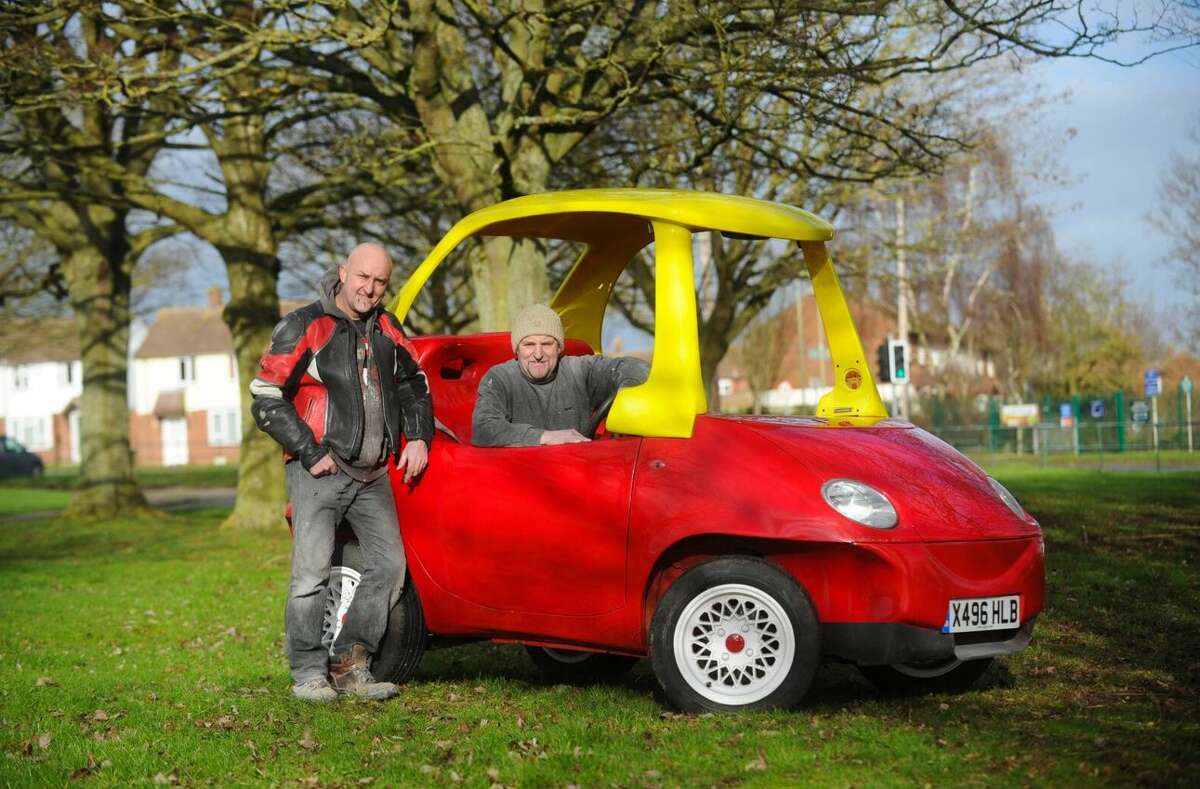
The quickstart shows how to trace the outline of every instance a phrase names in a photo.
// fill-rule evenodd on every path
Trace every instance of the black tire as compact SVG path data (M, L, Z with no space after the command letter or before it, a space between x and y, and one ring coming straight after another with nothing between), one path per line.
M570 684L592 684L612 681L628 672L637 663L637 658L614 654L525 646L526 652L545 677L552 682Z
M760 710L793 706L804 697L812 683L821 655L818 618L806 594L789 575L765 561L749 557L728 557L708 561L691 569L678 578L659 602L650 630L650 654L654 671L669 702L685 712Z
M955 693L966 691L978 681L991 665L992 658L963 661L952 659L934 664L902 664L892 665L858 666L859 670L870 682L883 691L904 694L934 693L938 692Z
M399 684L408 680L416 670L427 646L428 636L419 596L410 577L406 577L404 588L398 601L389 613L388 624L377 650L371 661L371 670L375 679ZM336 629L331 617L339 610L344 590L352 595L362 569L361 550L357 542L348 542L335 549L330 576L329 593L326 608L326 620L323 626L323 642L331 648Z

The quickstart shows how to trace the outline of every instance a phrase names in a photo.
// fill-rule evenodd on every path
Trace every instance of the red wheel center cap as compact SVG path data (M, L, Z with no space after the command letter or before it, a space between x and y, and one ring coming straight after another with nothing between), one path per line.
M729 652L734 653L741 652L745 646L745 640L740 634L733 634L726 637L726 647Z

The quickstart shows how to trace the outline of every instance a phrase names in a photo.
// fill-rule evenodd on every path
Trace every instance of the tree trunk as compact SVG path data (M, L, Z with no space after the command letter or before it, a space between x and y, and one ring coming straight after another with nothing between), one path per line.
M233 511L223 523L223 527L253 529L274 528L282 526L286 502L282 455L279 445L269 436L258 429L251 416L249 385L258 372L261 355L268 346L273 328L280 318L279 302L276 290L280 267L270 226L265 214L255 218L244 217L230 226L253 230L258 239L253 243L219 247L227 267L231 297L223 316L232 334L239 374L242 422L242 436L238 473L237 495Z
M260 357L268 346L273 328L280 318L277 286L280 270L275 233L267 207L266 193L272 165L265 152L263 116L238 105L240 94L252 95L253 83L244 75L236 75L222 85L226 107L241 113L225 122L223 135L210 134L210 139L221 166L228 202L228 211L215 228L221 237L208 239L216 245L225 261L231 297L223 316L231 332L239 371L242 423L237 496L233 510L221 526L229 528L254 529L276 528L283 524L286 498L281 449L271 437L257 429L251 414L250 383L257 374Z
M79 480L65 514L69 517L108 518L147 514L151 510L133 476L133 456L129 440L128 365L130 311L130 273L123 243L113 243L104 252L92 244L75 250L66 261L65 272L80 341L82 370L82 394L80 400L81 463ZM125 239L122 219L120 237Z

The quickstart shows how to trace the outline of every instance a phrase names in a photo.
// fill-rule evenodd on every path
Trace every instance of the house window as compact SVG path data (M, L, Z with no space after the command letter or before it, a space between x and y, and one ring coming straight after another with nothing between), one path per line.
M235 446L240 445L241 423L239 410L211 410L208 415L208 445L213 446Z
M26 391L29 387L29 377L27 367L19 365L14 368L14 381L13 386L15 391Z
M181 383L189 383L194 382L195 378L194 363L194 357L179 357L179 379Z
M733 394L733 381L729 378L718 378L718 394L722 396L727 396Z
M41 416L32 416L30 417L14 417L9 420L9 428L14 437L29 450L34 452L52 449L52 438L49 427L49 418Z

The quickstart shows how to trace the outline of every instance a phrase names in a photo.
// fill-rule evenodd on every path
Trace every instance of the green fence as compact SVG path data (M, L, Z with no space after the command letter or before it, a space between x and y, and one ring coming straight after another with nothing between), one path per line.
M1046 457L1066 455L1096 459L1105 455L1111 456L1179 453L1200 463L1200 420L1194 403L1189 414L1187 392L1177 388L1154 399L1129 396L1124 392L1066 397L1043 396L1037 399L1038 417L1035 424L1022 427L1005 426L1003 416L1003 404L997 397L956 402L939 399L924 400L918 405L913 421L920 423L961 451L988 454L1010 454Z

